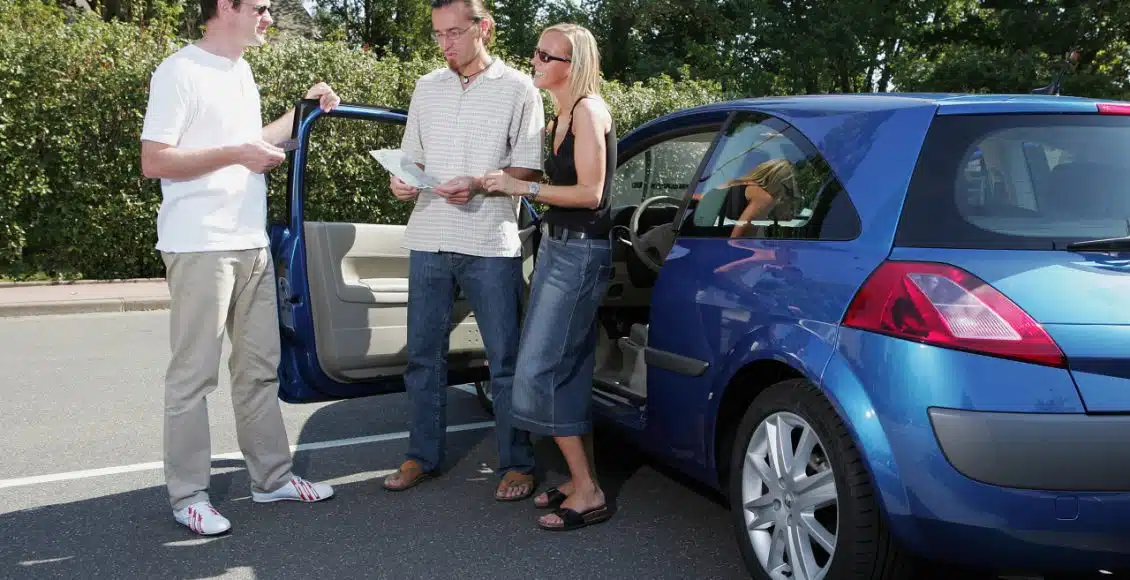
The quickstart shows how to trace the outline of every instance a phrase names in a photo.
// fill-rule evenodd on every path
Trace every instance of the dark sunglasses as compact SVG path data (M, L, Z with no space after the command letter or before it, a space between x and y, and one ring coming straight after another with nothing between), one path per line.
M544 63L548 63L552 61L558 61L567 63L571 63L571 59L555 56L548 53L544 51L539 48L535 47L534 52L534 56L541 60Z

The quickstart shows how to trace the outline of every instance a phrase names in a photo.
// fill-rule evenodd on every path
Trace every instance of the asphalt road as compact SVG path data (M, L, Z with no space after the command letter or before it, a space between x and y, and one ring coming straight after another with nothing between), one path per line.
M226 372L210 401L213 453L212 501L234 524L232 535L201 539L171 520L161 469L162 378L168 350L166 312L0 318L0 578L428 578L586 578L715 579L746 578L721 498L646 461L613 434L598 432L598 468L617 513L608 523L568 534L542 532L533 524L539 512L529 503L505 504L492 501L494 448L490 419L471 393L454 387L449 393L450 467L444 477L400 494L380 489L379 479L399 464L406 446L406 400L402 394L313 405L282 406L300 475L336 485L337 497L318 504L253 504L235 436ZM564 478L564 465L550 441L541 441L538 454L552 484Z
M528 578L746 578L730 529L727 511L718 498L657 470L612 437L603 437L598 451L607 489L616 500L617 516L606 524L567 534L541 532L533 524L539 512L528 502L508 505L492 501L493 431L473 395L455 388L449 390L449 426L470 426L448 437L452 466L444 477L398 495L380 489L379 478L398 464L406 447L403 394L314 405L282 405L292 444L297 445L296 470L311 479L335 484L337 497L318 504L253 504L236 442L225 369L209 405L213 432L213 502L234 524L232 535L202 540L172 521L164 491L161 461L162 378L167 357L167 312L39 317L0 321L0 578L276 578L280 577L413 578L523 577ZM545 441L538 447L553 484L565 473L557 455Z

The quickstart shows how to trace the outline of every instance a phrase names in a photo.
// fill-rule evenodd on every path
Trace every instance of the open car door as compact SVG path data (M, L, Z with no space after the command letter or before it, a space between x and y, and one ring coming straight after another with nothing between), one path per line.
M276 270L282 353L279 371L281 400L296 403L358 397L403 391L402 374L407 362L406 350L409 252L401 247L410 206L395 199L388 187L389 175L369 154L370 149L398 148L408 112L376 106L345 104L326 114L313 101L298 102L292 134L299 141L289 160L285 222L271 224L271 247ZM449 385L483 381L489 378L483 342L467 300L460 294L455 303L448 361ZM536 241L536 214L521 212L528 283Z

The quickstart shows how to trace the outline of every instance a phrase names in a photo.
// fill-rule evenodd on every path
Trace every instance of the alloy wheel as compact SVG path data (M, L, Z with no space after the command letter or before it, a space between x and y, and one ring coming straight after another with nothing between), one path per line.
M742 469L741 493L744 519L754 553L769 577L775 580L822 580L829 571L837 545L839 514L839 504L834 473L823 444L812 426L800 416L787 412L777 412L765 418L756 428L747 447Z

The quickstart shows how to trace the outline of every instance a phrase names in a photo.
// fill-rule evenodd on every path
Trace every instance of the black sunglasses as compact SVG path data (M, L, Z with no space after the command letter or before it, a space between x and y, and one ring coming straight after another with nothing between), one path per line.
M548 63L552 61L558 61L567 63L571 63L571 59L555 56L548 53L544 51L539 48L535 47L534 52L534 56L540 59L544 63Z

